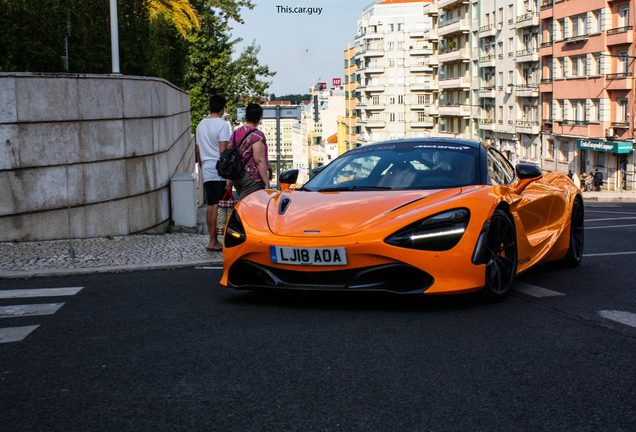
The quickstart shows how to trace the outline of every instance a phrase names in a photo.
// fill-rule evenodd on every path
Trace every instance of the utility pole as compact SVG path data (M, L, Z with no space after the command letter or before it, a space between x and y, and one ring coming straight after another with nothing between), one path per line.
M117 0L110 0L110 13L111 35L112 68L112 74L120 74L119 50L118 29L118 21L117 4Z

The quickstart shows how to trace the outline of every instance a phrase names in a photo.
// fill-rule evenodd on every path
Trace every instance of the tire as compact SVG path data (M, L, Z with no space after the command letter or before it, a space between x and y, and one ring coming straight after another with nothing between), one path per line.
M515 228L511 220L503 210L496 209L489 223L487 246L490 256L486 264L485 286L480 293L483 299L490 302L495 302L503 300L511 290L516 275L518 259L517 252L517 245Z
M568 251L566 255L562 260L558 261L559 264L565 267L577 267L580 263L582 258L584 245L584 217L582 205L579 199L576 199L573 204L571 215L570 234L570 242Z

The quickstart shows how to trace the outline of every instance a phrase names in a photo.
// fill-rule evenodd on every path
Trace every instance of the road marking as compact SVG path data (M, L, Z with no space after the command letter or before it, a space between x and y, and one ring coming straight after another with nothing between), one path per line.
M53 304L42 304L24 305L4 306L0 307L0 318L9 318L31 316L52 315L65 303L55 303Z
M585 227L584 229L588 230L589 229L600 229L615 228L628 227L632 227L636 226L636 224L627 224L625 225L606 226L598 227Z
M0 328L0 343L18 342L21 341L33 331L40 326L38 325L31 326L18 327L6 328Z
M214 267L204 266L202 267L195 267L195 269L213 270L223 270L223 267Z
M630 312L622 311L616 311L605 310L598 312L601 317L615 321L632 327L636 327L636 314Z
M585 222L589 222L606 221L621 220L625 220L636 219L636 217L622 217L620 218L610 218L592 219L586 219Z
M7 290L0 291L0 299L26 298L41 297L69 296L77 294L84 287L71 287L67 288L36 289Z
M529 284L517 281L515 281L514 284L513 289L522 293L535 297L545 297L560 296L564 296L565 294L536 286Z
M624 212L608 211L590 210L586 210L586 213L600 213L619 214L623 214L632 215L635 213L633 212Z
M590 254L584 254L583 257L587 257L604 256L624 255L627 255L636 254L636 251L631 251L633 252L620 252L610 253Z

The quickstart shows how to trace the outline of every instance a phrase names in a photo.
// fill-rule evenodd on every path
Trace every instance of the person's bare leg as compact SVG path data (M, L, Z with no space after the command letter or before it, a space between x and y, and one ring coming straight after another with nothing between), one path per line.
M206 221L210 236L210 240L207 248L209 249L222 250L222 244L218 240L216 232L217 219L218 211L218 205L217 204L213 205L208 205L206 215Z

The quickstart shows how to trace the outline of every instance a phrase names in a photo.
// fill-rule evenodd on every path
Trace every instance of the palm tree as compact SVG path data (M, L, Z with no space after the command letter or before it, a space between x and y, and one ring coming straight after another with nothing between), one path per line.
M193 27L200 29L200 22L196 12L188 0L148 0L148 7L151 17L160 14L166 15L173 20L178 31L185 37L187 30Z

